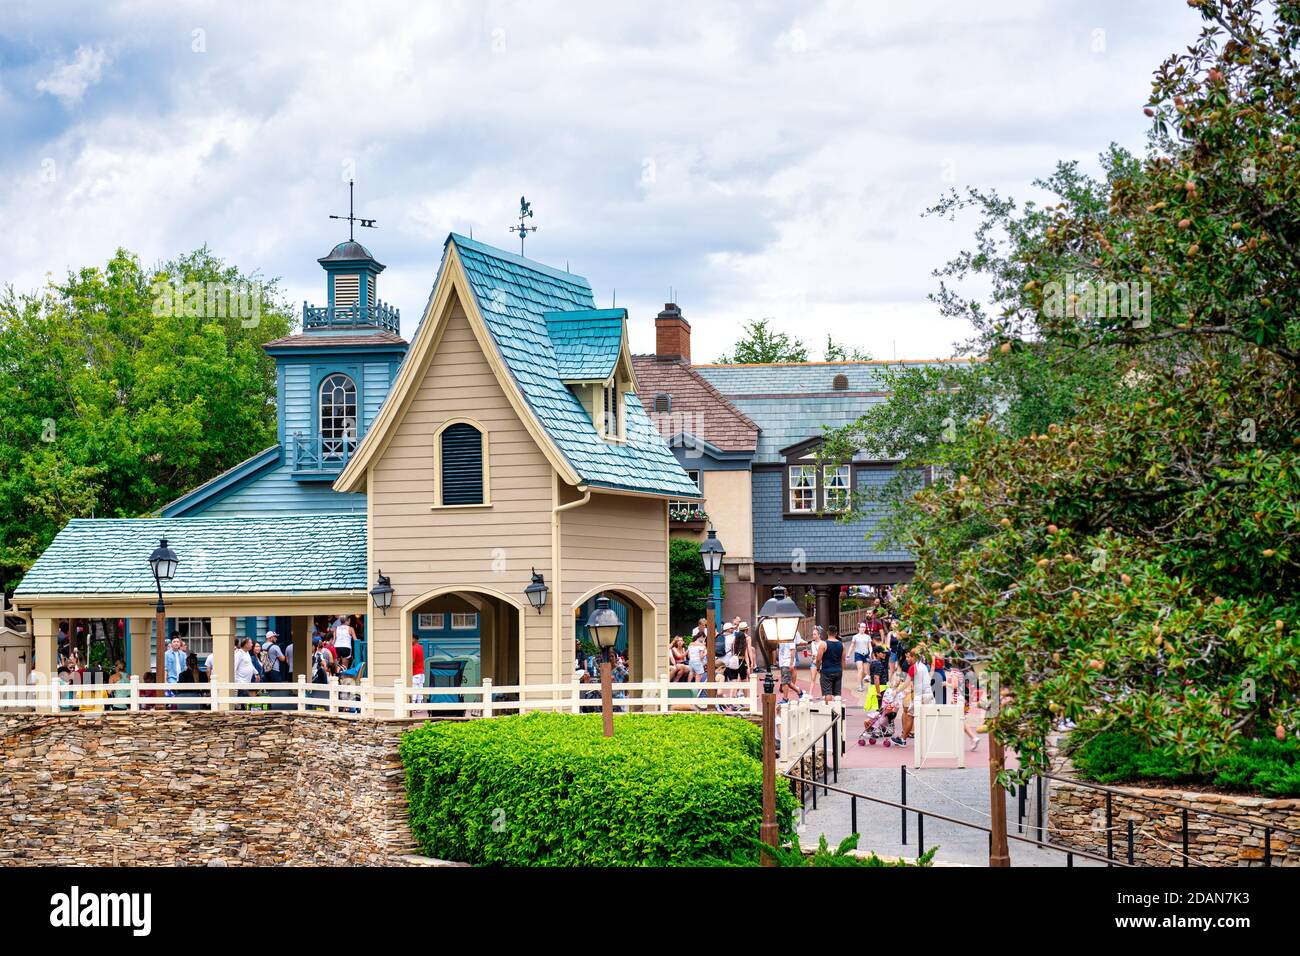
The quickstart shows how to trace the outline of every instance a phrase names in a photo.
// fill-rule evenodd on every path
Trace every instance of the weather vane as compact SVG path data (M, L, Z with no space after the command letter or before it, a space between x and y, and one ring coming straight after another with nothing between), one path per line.
M537 226L525 226L525 220L533 218L533 212L530 204L525 197L521 196L520 200L519 225L515 226L509 227L509 231L518 233L521 245L521 257L524 257L524 241L528 232L537 231Z
M349 222L349 240L354 241L353 229L355 223L363 227L373 228L377 228L376 220L355 217L353 213L353 194L354 182L350 178L349 183L349 215L346 217L331 214L329 218L337 220L345 220Z

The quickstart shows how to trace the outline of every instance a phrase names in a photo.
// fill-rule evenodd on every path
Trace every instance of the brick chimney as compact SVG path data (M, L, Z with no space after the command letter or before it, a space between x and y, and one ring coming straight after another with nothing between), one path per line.
M655 319L656 337L656 357L660 359L678 360L689 364L691 360L690 349L690 326L675 303L667 303Z

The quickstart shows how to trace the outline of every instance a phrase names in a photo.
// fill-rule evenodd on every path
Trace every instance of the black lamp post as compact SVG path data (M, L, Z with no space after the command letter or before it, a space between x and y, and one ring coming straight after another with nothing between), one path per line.
M383 575L381 569L377 573L377 583L370 593L374 604L386 617L386 611L391 605L394 593L389 577Z
M610 607L608 598L602 595L597 599L595 609L587 620L586 627L589 639L602 653L602 660L600 668L603 722L603 732L605 737L613 737L612 684L612 668L610 653L616 643L621 624L617 615Z
M547 599L549 589L545 583L543 576L533 568L531 582L524 590L525 595L531 606L535 608L540 615Z
M710 575L710 596L706 617L706 627L708 632L706 636L706 681L713 681L715 673L715 646L718 620L721 616L721 602L720 573L725 553L725 549L717 537L715 528L709 527L705 540L699 548L705 571ZM708 696L713 697L715 692L709 691Z
M776 817L776 796L775 684L771 661L780 644L794 641L803 616L796 603L788 597L783 586L775 585L770 599L760 609L759 626L762 638L757 643L757 648L762 651L762 669L764 673L762 716L763 762L763 802L760 842L775 849L779 840L779 829ZM776 866L776 861L772 853L763 852L762 857L763 866Z
M167 538L161 538L159 546L150 554L149 563L155 579L158 598L156 606L155 623L158 650L156 667L160 669L164 667L164 660L166 633L165 623L166 613L162 590L162 582L173 580L179 561L178 556L168 545Z

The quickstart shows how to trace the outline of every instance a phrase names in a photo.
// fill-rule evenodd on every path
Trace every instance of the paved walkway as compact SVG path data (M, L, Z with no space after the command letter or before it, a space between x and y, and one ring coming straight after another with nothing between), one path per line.
M988 771L986 766L961 770L937 768L908 771L906 804L987 827L989 819ZM862 800L857 800L857 829L860 834L859 849L874 851L881 856L918 856L917 813L907 813L907 844L902 843L901 810ZM927 817L924 826L924 850L938 844L937 862L985 867L988 859L988 833ZM812 810L810 799L799 834L802 845L815 846L820 835L825 834L832 848L852 832L850 797L833 792L817 794L818 810ZM846 768L842 762L837 787L901 803L901 774L898 766ZM1012 866L1066 866L1066 854L1009 840L1009 850ZM1017 801L1011 794L1007 794L1008 834L1017 834ZM1075 866L1099 865L1075 858ZM909 750L890 750L894 753L909 754Z

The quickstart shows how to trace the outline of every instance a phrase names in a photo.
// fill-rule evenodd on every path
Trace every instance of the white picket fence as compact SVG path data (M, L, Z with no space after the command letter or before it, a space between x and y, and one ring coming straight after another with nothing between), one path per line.
M358 684L313 684L300 677L296 683L252 684L230 682L199 684L144 683L135 677L117 684L77 684L44 682L28 685L0 685L0 712L28 712L64 717L103 715L127 717L147 711L265 713L290 713L348 719L420 720L441 717L487 718L534 711L578 713L600 711L600 685L576 681L558 684L496 685L485 679L481 685L453 688L424 688L404 685L376 686L367 679ZM665 673L656 681L615 683L615 713L726 713L755 716L761 712L760 681L688 683L670 682ZM777 706L778 735L785 755L800 753L824 728L830 708L806 699Z
M295 713L350 718L407 720L455 716L481 718L535 711L581 712L601 709L599 684L575 681L555 684L495 685L489 679L476 686L422 688L395 682L387 687L370 682L315 684L300 676L296 683L254 683L214 682L202 684L142 683L136 676L117 684L78 684L43 682L25 686L0 685L0 712L21 711L67 716L89 713L115 715L155 710ZM738 714L759 713L759 684L756 678L745 682L671 683L665 674L655 681L615 683L614 711L651 713L723 711ZM714 698L702 696L712 690Z

